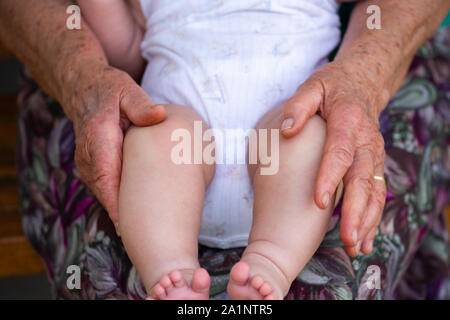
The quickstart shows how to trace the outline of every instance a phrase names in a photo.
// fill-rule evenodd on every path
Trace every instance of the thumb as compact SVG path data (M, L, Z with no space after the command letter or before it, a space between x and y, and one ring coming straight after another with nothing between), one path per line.
M320 81L316 80L308 80L300 86L295 93L284 105L284 120L281 127L282 134L286 137L291 137L299 133L306 123L320 108L323 99L324 91Z
M125 115L135 126L149 126L160 122L164 120L166 115L164 105L153 103L145 91L140 87L136 85L130 89L124 90L119 101L121 113Z

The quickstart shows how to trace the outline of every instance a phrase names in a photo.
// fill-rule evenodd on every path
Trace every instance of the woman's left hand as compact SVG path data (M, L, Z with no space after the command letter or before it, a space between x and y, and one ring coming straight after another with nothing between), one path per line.
M311 116L318 112L327 121L327 138L315 189L315 203L324 210L330 203L339 183L343 180L345 191L343 202L340 234L346 250L349 255L354 257L361 251L366 254L372 252L373 242L385 203L386 189L384 181L375 179L374 176L384 177L384 160L385 156L384 141L379 129L379 114L389 101L389 94L381 92L376 84L370 82L358 63L350 61L331 62L318 70L300 86L292 98L287 101L284 107L284 128L281 133L286 137L291 137L299 132Z

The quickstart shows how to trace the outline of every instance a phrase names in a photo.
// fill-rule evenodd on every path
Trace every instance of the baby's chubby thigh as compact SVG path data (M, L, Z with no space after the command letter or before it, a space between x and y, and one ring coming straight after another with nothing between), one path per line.
M204 161L199 162L194 159L196 144L200 141L196 135L200 132L204 132L209 129L205 121L191 108L184 106L173 104L165 104L166 116L165 120L155 125L146 127L139 127L133 126L127 132L124 141L124 153L133 153L133 150L145 148L148 152L152 153L156 168L163 166L169 167L176 166L177 168L184 167L188 170L199 170L204 177L205 187L207 188L213 179L215 171L215 165ZM201 151L207 146L206 142L202 141Z

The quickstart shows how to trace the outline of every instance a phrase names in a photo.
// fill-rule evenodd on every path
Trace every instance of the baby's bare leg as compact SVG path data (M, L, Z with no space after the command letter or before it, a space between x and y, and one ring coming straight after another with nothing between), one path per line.
M141 277L149 295L160 299L164 298L195 299L208 298L209 277L204 269L199 269L198 258L198 237L205 191L214 176L214 166L203 164L177 164L172 161L171 154L173 147L180 142L170 140L174 130L181 129L187 130L193 139L194 120L201 121L198 115L186 107L166 105L167 118L164 122L150 127L133 127L126 134L123 151L123 164L119 198L119 229L127 252Z
M287 293L291 283L316 251L324 236L333 210L333 204L325 210L318 209L314 201L314 189L326 136L326 125L320 117L314 116L306 125L300 134L289 139L280 136L279 147L279 171L274 175L261 175L259 166L249 167L250 177L253 177L254 195L254 203L253 224L249 239L249 244L243 255L241 262L235 265L232 270L228 290L230 297L234 299L282 299ZM278 108L268 113L259 123L259 128L280 128L282 109Z

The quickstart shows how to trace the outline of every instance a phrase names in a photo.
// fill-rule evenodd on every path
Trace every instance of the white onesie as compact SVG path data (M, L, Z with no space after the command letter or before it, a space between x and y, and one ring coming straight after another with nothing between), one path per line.
M142 86L155 103L173 103L192 108L213 128L221 130L238 128L246 130L251 129L266 112L287 100L318 66L327 62L327 57L340 41L340 23L335 0L140 0L147 22L147 28L141 48L143 56L149 62L142 81ZM211 247L224 248L246 246L252 221L253 192L245 164L217 164L215 176L206 194L199 238L200 243Z

